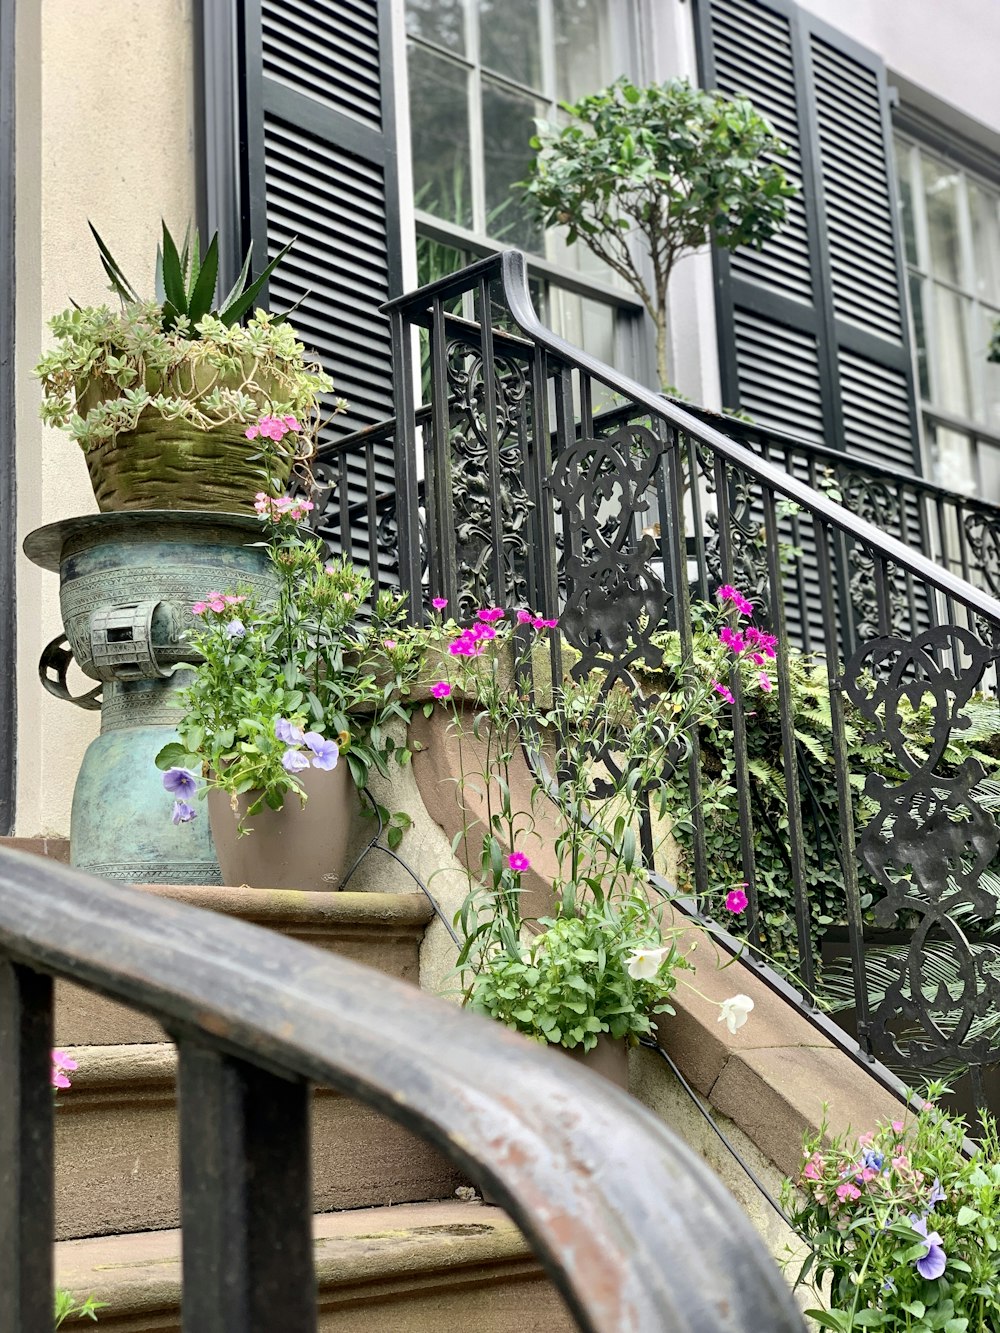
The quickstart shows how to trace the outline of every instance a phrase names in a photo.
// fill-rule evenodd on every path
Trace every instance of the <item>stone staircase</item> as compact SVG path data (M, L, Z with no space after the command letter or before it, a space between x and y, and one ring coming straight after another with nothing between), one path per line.
M379 1114L329 1089L315 1090L313 1146L316 1263L319 1286L319 1329L372 1333L543 1333L575 1327L517 1228L500 1209L480 1202L452 1166L432 1148ZM174 1048L155 1021L68 984L56 984L56 1042L79 1062L72 1089L58 1096L56 1118L56 1282L81 1298L91 1294L107 1304L99 1313L100 1333L180 1333L180 1231ZM316 893L158 885L136 888L242 918L361 962L383 973L418 983L420 944L432 911L426 899L414 893Z

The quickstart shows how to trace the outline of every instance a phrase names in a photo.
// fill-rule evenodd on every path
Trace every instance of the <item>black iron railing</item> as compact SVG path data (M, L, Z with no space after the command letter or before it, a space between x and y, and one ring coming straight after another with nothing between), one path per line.
M317 1324L310 1199L309 1085L315 1082L360 1100L422 1136L486 1187L519 1224L583 1329L603 1333L803 1328L785 1284L737 1205L702 1162L645 1110L609 1085L492 1024L382 974L248 924L81 875L53 863L0 849L0 1328L6 1333L52 1333L53 1127L51 1068L53 978L64 978L157 1018L178 1046L184 1333L313 1333Z
M991 587L990 559L975 548L973 513L995 541L995 511L927 484L756 430L757 451L564 342L540 324L530 302L523 258L509 251L387 306L398 356L394 435L398 577L418 616L430 595L445 596L459 615L491 601L560 617L562 637L579 656L576 672L602 668L610 688L624 679L647 692L663 657L662 634L675 634L686 656L693 647L691 604L727 582L738 585L779 639L774 696L750 706L734 673L731 723L723 756L697 735L686 790L696 815L682 845L682 887L709 903L721 871L747 883L750 904L746 943L779 965L761 972L787 994L790 977L809 1016L871 1068L881 1059L908 1076L969 1069L974 1099L988 1100L984 1075L1000 1058L1000 879L994 874L1000 785L990 781L992 735L978 752L963 748L972 709L976 735L990 728L1000 652L1000 601L962 576L977 567ZM732 790L723 825L703 812L713 768L728 765ZM425 349L420 406L408 356L415 328ZM808 670L813 693L808 718L798 711L797 689ZM836 1004L856 1046L823 1013ZM823 744L806 732L820 717Z

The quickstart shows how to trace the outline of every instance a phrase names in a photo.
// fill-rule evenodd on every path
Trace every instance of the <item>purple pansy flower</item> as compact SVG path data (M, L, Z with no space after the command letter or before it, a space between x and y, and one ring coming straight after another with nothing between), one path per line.
M947 1194L942 1188L939 1178L935 1177L927 1201L927 1212L931 1211L938 1203L943 1202L947 1199Z
M191 804L179 799L174 802L172 814L172 822L176 825L183 823L189 822L197 817L197 811Z
M312 763L313 767L326 771L330 771L336 767L339 759L339 746L335 741L327 740L319 733L310 731L304 734L304 742L309 748L313 755Z
M290 773L294 773L299 772L309 767L310 762L308 756L296 749L289 748L285 751L281 761L283 768Z
M939 1279L944 1273L947 1261L939 1233L935 1231L928 1233L926 1220L911 1217L909 1221L913 1229L926 1240L927 1250L922 1257L916 1260L915 1266L920 1275L927 1280Z
M302 730L283 718L278 718L275 723L275 734L277 739L288 745L293 745L301 743L305 737Z
M194 774L186 768L172 767L165 772L163 778L164 789L179 798L185 798L195 795L197 788L197 782Z

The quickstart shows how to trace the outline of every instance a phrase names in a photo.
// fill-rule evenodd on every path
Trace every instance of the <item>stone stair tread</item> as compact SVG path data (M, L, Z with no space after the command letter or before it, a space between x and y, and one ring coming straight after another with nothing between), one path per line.
M452 1322L437 1324L448 1296L481 1302L481 1310L462 1304L464 1327L491 1330L570 1330L574 1327L516 1225L499 1209L480 1202L451 1201L366 1208L314 1217L315 1258L319 1288L320 1328L415 1330L460 1327ZM82 1298L90 1294L107 1303L99 1317L102 1328L171 1330L178 1326L172 1319L181 1298L180 1231L175 1229L59 1242L55 1247L57 1284ZM426 1313L423 1321L405 1314L415 1293ZM146 1316L134 1324L129 1316Z
M434 914L427 896L417 892L304 891L275 888L257 888L246 886L134 884L137 889L257 923L310 924L384 924L392 922L410 926L426 926Z

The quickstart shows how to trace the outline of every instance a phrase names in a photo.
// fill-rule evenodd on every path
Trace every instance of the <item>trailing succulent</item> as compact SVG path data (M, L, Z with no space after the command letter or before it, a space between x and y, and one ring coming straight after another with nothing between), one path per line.
M289 247L285 247L252 282L248 282L251 255L248 251L239 280L217 304L218 238L214 235L203 258L197 233L179 249L164 224L162 244L157 251L155 299L142 299L94 230L103 264L121 308L73 306L49 321L57 342L35 368L43 387L42 420L68 431L85 451L96 448L137 427L142 413L156 413L168 420L183 420L201 429L251 426L264 413L308 423L316 419L320 395L331 390L332 382L319 366L310 363L285 316L251 310L261 288Z

